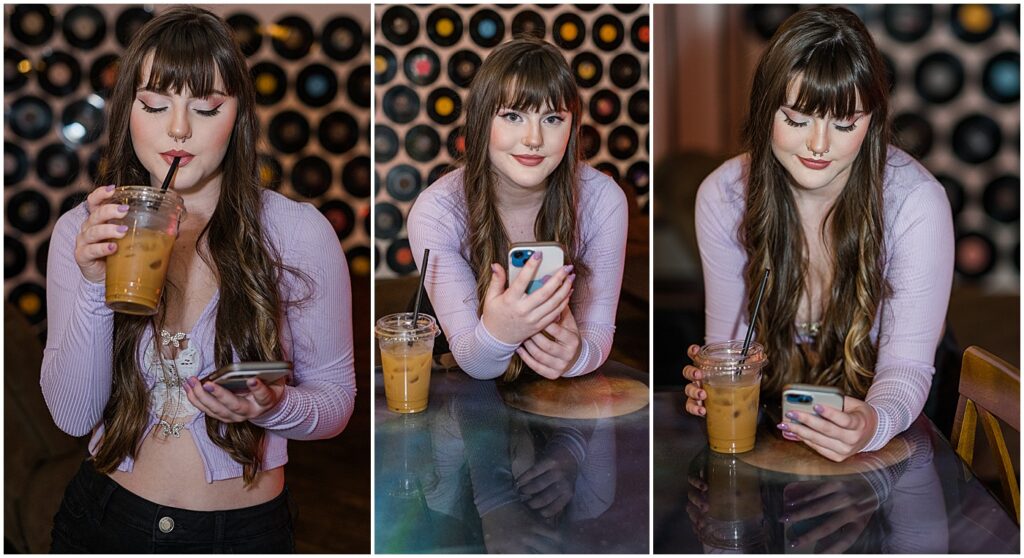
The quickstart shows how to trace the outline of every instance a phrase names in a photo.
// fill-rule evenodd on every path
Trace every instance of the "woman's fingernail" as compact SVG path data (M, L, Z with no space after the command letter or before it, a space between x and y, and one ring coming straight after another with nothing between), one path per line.
M799 439L796 435L792 433L787 431L788 432L783 432L783 437L788 440L795 441L799 441Z
M777 426L778 429L783 430L788 430L788 425L787 425L784 423L779 423Z
M791 419L793 420L797 420L797 416L795 413L795 412L790 411L785 414L786 417Z
M186 381L190 387L195 387L197 381L196 379L192 377L188 377L187 379L186 377Z
M129 206L127 205L119 205L118 207L118 211L124 213L122 212L126 212L129 210Z
M117 245L114 243L108 243L107 248L108 251L113 252L116 248Z
M253 388L257 387L257 380L254 378L250 378L247 382L248 387Z
M204 384L203 385L203 389L208 392L211 393L213 392L215 388L212 382L208 382Z
M541 260L543 257L542 252L538 250L539 251L534 251L534 252L531 257L531 259L537 260Z
M547 283L550 279L550 275L546 275L540 279L540 284L543 285Z
M702 416L706 415L706 410L704 407L700 407L699 410L699 414Z
M574 265L569 264L571 265L567 265L563 266L563 270L566 274L571 273L574 268Z
M109 192L111 192L115 189L115 185L112 184L110 185L105 186L105 190Z
M818 412L819 414L823 412L823 406L819 404L817 404L813 406L813 408L817 414Z
M117 227L117 232L122 233L127 232L128 228L128 226L126 225L121 225Z
M574 281L576 277L576 274L570 274L567 279L570 283Z

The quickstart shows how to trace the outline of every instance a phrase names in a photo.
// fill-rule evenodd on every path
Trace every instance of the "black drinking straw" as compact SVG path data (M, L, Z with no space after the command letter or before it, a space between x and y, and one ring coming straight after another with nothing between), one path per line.
M767 283L770 271L770 269L766 267L762 280L760 284L759 289L750 323L748 324L748 328L742 349L741 355L746 357L751 343L754 325L758 316L763 296Z
M418 317L421 301L423 291L424 281L427 271L430 249L424 249L423 260L419 284L414 305L414 309L412 322L414 329L418 323Z
M173 161L165 178L162 185L162 191L167 191L170 183L175 172L180 162L181 157L174 157Z

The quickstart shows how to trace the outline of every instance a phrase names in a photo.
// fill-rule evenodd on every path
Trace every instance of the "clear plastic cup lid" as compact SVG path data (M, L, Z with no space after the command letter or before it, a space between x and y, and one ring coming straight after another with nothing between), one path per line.
M414 323L412 312L407 312L388 315L378 319L376 323L375 332L378 337L411 341L434 338L441 332L434 317L421 312Z

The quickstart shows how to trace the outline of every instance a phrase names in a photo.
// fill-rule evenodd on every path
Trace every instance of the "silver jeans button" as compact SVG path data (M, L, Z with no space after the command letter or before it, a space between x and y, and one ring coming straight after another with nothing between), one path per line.
M165 516L160 519L158 525L161 532L165 533L169 533L173 531L174 527L174 521L170 516Z

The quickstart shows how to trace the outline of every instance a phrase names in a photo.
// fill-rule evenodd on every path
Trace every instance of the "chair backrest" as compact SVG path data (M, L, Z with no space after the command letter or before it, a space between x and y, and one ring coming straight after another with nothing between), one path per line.
M973 463L975 434L979 419L1000 471L1000 478L1004 493L1011 499L1018 525L1020 521L1020 503L1019 490L1012 460L996 418L1000 419L1018 432L1020 431L1020 381L1019 370L1015 367L979 347L971 346L964 353L959 389L959 397L951 441L959 457L969 466Z

